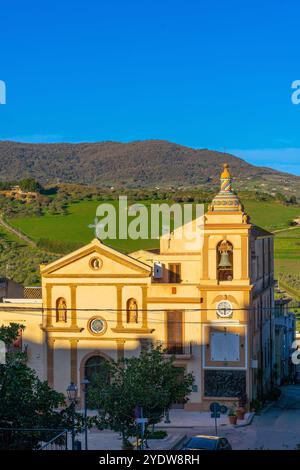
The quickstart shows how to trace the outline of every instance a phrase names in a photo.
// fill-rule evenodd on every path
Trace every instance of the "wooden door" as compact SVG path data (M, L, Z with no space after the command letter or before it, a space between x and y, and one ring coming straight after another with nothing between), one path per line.
M183 325L182 321L183 319L183 315L182 311L176 311L167 311L167 349L170 354L183 354Z

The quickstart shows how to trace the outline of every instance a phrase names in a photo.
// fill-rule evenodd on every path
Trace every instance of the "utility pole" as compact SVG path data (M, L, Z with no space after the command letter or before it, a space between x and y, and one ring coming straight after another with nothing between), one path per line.
M84 429L85 439L85 450L88 450L88 431L87 418L88 398L88 387L90 383L90 381L86 378L84 378L81 384L83 385L84 391L84 421L85 425Z

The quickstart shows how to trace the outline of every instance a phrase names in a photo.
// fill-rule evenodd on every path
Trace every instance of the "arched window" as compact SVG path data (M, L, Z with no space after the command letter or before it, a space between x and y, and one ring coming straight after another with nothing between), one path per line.
M84 376L92 383L95 376L99 376L101 380L103 380L107 381L109 376L108 374L107 363L107 359L106 359L100 355L95 355L87 359L87 360L84 367Z
M231 243L226 240L223 240L218 244L217 249L217 257L216 255L217 263L217 277L218 281L233 281L233 247Z
M56 304L56 322L67 322L67 305L66 300L62 297L61 297L57 299Z
M127 323L138 323L138 307L137 302L134 298L130 298L127 302Z

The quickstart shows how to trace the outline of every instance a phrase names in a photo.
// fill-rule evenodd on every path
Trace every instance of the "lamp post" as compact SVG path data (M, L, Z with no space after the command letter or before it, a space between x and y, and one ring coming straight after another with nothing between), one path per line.
M67 391L67 395L70 402L70 404L72 411L72 450L75 450L75 409L77 397L78 388L77 387L73 382L71 382L66 391Z
M171 423L169 414L169 410L168 408L165 412L165 418L164 423L168 424Z
M83 385L84 393L84 410L85 428L85 450L88 450L88 440L87 429L88 431L87 422L87 412L88 402L87 404L88 398L88 386L90 383L90 381L85 377L81 383Z

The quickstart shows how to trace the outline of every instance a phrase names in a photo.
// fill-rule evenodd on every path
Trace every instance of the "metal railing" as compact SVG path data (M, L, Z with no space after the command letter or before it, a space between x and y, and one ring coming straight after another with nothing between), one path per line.
M54 429L38 428L34 429L16 428L0 428L0 450L68 450L68 431L64 429Z
M67 430L63 430L63 431L55 436L49 441L42 445L39 450L68 450L68 432Z
M165 354L174 355L192 355L192 342L164 342L158 341L157 344L161 346Z

